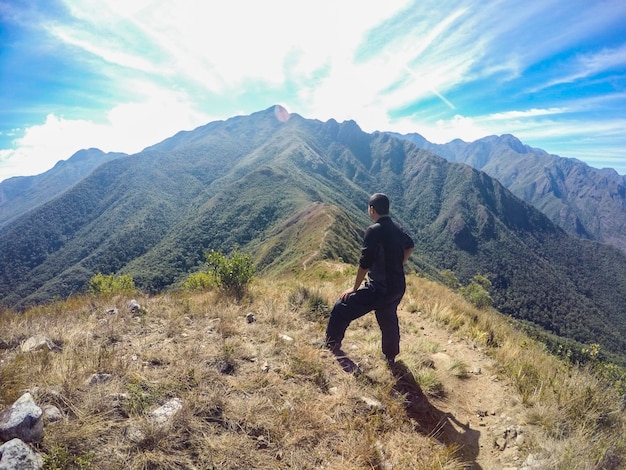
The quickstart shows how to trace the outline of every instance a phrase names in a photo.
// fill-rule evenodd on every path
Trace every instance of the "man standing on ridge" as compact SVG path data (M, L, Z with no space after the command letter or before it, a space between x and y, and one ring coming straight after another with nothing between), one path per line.
M400 333L397 312L397 308L406 290L404 265L413 251L414 243L408 233L389 217L389 199L385 194L375 193L370 198L368 204L368 214L374 223L367 228L364 237L354 286L341 294L340 298L332 309L326 331L325 345L334 352L339 351L346 331L351 322L373 310L382 333L382 351L389 365L393 365L396 357L399 353ZM360 287L367 275L365 286Z

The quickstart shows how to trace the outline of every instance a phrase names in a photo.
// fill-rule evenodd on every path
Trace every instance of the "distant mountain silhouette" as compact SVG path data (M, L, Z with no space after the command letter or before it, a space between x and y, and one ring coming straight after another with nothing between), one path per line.
M235 245L255 256L259 270L276 275L293 276L303 272L309 262L331 258L356 263L362 232L370 222L366 214L366 202L370 193L381 191L390 195L393 215L413 234L417 246L410 265L425 276L437 278L442 270L451 269L465 285L478 273L487 276L493 284L492 297L499 310L564 336L585 342L596 342L616 353L626 350L626 254L611 246L570 236L536 208L520 199L487 173L447 160L410 142L383 133L365 134L355 122L316 121L293 114L285 121L286 110L274 107L254 114L211 123L188 132L182 132L139 153L105 163L57 197L29 211L0 229L0 295L5 306L19 308L82 291L95 273L131 273L138 287L153 293L174 286L202 264L204 253L211 249L230 251Z
M554 222L575 236L611 244L626 252L626 176L620 175L613 169L595 169L576 159L560 157L523 144L513 135L491 136L469 143L457 139L447 144L432 144L418 134L394 135L414 143L419 147L427 149L453 162L465 163L488 174L497 179L516 195L541 210Z

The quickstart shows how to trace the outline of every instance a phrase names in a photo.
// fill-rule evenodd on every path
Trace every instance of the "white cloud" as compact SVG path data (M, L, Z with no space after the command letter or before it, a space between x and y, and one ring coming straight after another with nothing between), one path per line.
M14 140L14 148L0 151L0 181L8 177L16 175L25 176L39 174L53 167L58 161L67 159L80 149L96 147L106 152L112 151L129 153L135 153L168 137L181 130L193 129L214 119L207 115L194 111L191 103L180 94L152 89L152 96L141 102L123 103L110 110L103 122L69 119L51 114L46 117L45 123L25 129L22 136ZM143 89L144 93L149 93L150 89Z
M489 2L469 0L449 6L433 1L321 0L314 2L231 0L199 9L196 0L64 0L73 18L69 21L44 23L57 39L79 51L80 67L92 67L87 72L107 80L111 85L99 99L113 99L116 91L135 94L131 103L127 97L89 120L78 120L51 109L45 123L26 130L14 143L14 149L0 152L0 176L41 172L83 147L97 147L107 151L135 152L177 132L215 120L256 111L245 101L254 90L268 91L273 102L284 102L288 109L311 119L354 119L365 131L390 130L420 133L433 142L445 142L458 138L469 141L491 134L513 133L522 138L561 132L568 136L576 130L559 121L592 108L590 100L559 102L566 94L545 103L513 104L529 87L515 87L506 102L513 110L490 109L490 103L479 103L481 111L475 111L463 85L493 83L495 99L499 97L498 79L521 80L529 69L625 16L619 1L605 7L588 5L582 0L576 0L573 7L557 0L524 4L508 0ZM625 64L626 46L581 54L559 69L559 79L548 70L540 78L546 82L582 78ZM389 117L410 110L416 114L400 120ZM582 133L591 128L581 119L576 122ZM265 95L260 91L253 101L259 103ZM618 99L614 94L605 101ZM209 116L202 106L216 116Z
M285 67L288 62L293 74L308 75L331 62L345 59L346 51L354 49L367 30L406 4L406 0L387 1L383 9L376 1L342 1L294 2L287 0L269 0L264 2L236 0L199 8L196 1L184 0L179 2L163 1L144 2L139 6L123 1L78 1L67 2L75 16L90 27L65 26L63 38L69 38L73 44L110 62L149 71L155 69L167 74L196 82L215 93L237 88L253 79L277 85L285 81ZM149 59L144 56L147 50L160 52ZM112 49L116 44L116 39L109 39L109 33L117 38L119 50ZM129 38L137 43L124 44L120 41ZM99 14L94 17L93 10L98 10ZM106 47L102 46L103 41L110 44Z
M530 91L535 92L542 89L561 84L570 83L609 71L623 68L626 64L626 44L620 47L611 49L604 49L597 52L579 55L575 57L568 63L562 66L563 73L538 87Z
M519 111L515 110L491 114L480 119L482 120L487 121L498 121L502 120L507 121L513 119L531 118L534 117L558 114L563 114L569 111L567 108L554 107L554 108L541 109L535 108L523 111Z

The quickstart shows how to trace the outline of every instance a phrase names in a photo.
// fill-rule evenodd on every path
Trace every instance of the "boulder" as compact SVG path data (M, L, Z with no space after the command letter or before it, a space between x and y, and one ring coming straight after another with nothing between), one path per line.
M0 411L0 440L4 441L8 441L14 438L18 438L25 442L39 442L43 437L43 421L42 417L43 413L42 409L36 405L30 393L25 393L14 403L10 407Z
M22 352L33 352L47 349L51 351L54 350L59 349L51 340L44 336L40 335L36 335L29 338L22 343L21 348Z
M14 438L0 446L0 470L40 470L43 466L43 460L41 456L35 452L25 443L18 438Z

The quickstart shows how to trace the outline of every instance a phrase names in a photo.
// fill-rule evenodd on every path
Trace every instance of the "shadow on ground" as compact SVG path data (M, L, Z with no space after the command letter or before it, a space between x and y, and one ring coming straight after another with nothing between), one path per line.
M460 422L450 413L440 410L433 405L423 393L412 373L402 361L397 361L390 369L396 380L393 390L405 397L405 408L408 416L416 423L423 434L444 444L458 449L457 455L464 463L467 470L481 470L481 466L476 461L480 449L479 444L480 432L471 428L467 425ZM343 351L339 350L334 352L335 357L344 371L367 379L367 377L355 362L345 355Z

